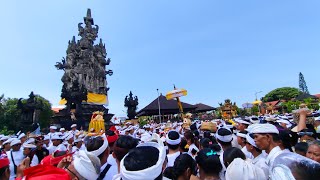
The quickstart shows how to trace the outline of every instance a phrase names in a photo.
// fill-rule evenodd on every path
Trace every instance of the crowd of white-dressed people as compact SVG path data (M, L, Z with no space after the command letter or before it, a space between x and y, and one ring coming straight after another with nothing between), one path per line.
M201 121L197 120L189 127L183 126L182 122L159 123L149 122L143 125L127 123L123 124L117 122L102 134L92 134L77 130L77 125L73 124L67 132L64 128L58 129L54 126L50 126L50 132L45 135L34 135L21 133L17 136L10 136L0 135L1 154L0 161L0 179L22 179L39 180L44 179L103 180L159 180L163 179L178 180L265 180L269 179L276 180L292 180L297 179L320 180L320 143L319 139L320 131L320 118L317 113L313 113L313 119L312 124L308 124L307 119L310 114L306 111L300 111L298 123L293 122L292 114L243 117L236 117L233 125L221 120L212 121L218 128L213 131L203 130Z

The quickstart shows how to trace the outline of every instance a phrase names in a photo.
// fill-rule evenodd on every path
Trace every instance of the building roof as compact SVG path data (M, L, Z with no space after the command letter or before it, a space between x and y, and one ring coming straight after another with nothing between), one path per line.
M211 106L200 103L193 105L197 107L195 110L197 112L203 112L215 110L217 108L211 107Z
M302 100L310 98L315 99L319 98L318 97L305 93L303 93L299 95L294 99L298 100Z
M275 106L281 101L279 100L275 101L266 102L264 103L270 106Z
M59 113L59 111L63 109L63 107L52 107L51 110L55 113Z
M167 114L175 114L179 113L179 110L177 101L172 99L173 100L167 100L165 96L161 95L159 97L160 107L160 111L162 115ZM154 100L148 105L142 109L137 113L137 116L142 116L159 115L159 109L158 102L158 98L157 98ZM194 111L194 110L198 107L187 103L181 102L184 112Z
M314 94L316 95L312 95L318 98L320 98L320 94Z

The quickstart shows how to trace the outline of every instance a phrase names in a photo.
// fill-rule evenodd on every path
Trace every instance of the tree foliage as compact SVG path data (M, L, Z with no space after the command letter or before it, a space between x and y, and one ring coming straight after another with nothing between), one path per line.
M18 98L6 98L5 99L3 95L1 96L0 97L0 131L2 130L5 132L11 132L8 130L12 130L15 132L21 130L21 126L20 122L21 116L21 111L17 108ZM39 95L36 95L36 100L42 102L42 110L39 116L39 123L41 127L45 127L49 126L51 118L53 114L52 110L51 109L51 105L49 101ZM26 103L26 99L21 102Z
M300 93L300 92L297 88L289 87L281 87L283 88L278 88L273 90L265 95L262 99L262 101L267 102L279 100L291 100L293 98L297 97Z

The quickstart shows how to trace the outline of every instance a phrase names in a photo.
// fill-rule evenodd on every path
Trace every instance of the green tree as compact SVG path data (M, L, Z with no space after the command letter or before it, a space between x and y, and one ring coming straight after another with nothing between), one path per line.
M12 130L15 132L21 130L21 126L20 122L21 116L21 112L17 107L18 99L16 98L5 98L2 96L0 96L0 130L9 131L6 129ZM41 127L48 127L51 121L51 116L52 118L53 113L51 109L51 105L50 102L41 96L40 95L36 95L36 100L42 104L41 111L39 115L39 123ZM22 100L23 103L27 102L25 101L27 100Z
M4 98L2 101L2 108L3 114L1 119L0 120L0 129L5 129L6 126L9 130L13 130L15 131L19 129L19 126L20 112L21 114L20 110L17 109L17 105L18 99L16 98Z
M289 87L281 87L283 88L278 88L273 90L265 95L262 99L262 101L267 102L279 100L291 100L293 98L297 97L300 93L300 92L297 88Z
M36 95L36 100L42 103L42 108L41 112L39 116L39 121L40 127L48 127L50 124L52 119L51 118L53 115L52 106L50 102L46 99L39 95Z

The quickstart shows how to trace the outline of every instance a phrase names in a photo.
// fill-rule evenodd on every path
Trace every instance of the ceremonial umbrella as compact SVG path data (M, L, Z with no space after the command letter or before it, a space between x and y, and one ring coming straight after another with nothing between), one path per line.
M184 89L174 89L176 90L169 91L166 95L166 99L169 100L173 99L174 98L178 98L182 96L186 96L187 95L187 91Z
M259 100L255 100L257 101L252 102L252 104L261 104L263 102Z
M254 107L253 106L253 104L249 103L246 103L242 104L242 107L246 109Z
M169 100L176 98L181 114L183 113L183 108L181 103L179 97L184 96L188 95L187 94L187 91L184 89L177 89L174 85L174 90L170 91L166 94L166 99Z

